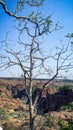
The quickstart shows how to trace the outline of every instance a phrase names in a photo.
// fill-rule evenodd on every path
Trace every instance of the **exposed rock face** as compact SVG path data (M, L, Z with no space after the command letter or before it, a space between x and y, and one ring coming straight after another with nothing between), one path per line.
M18 84L18 85L11 87L12 94L14 98L17 98L26 100L27 96L25 87L21 84ZM39 88L35 88L34 86L33 91L32 97L33 101L34 104L35 99L37 95L37 94L41 92L41 89ZM27 87L27 91L30 91L28 89L30 88ZM27 103L28 105L28 100L26 101Z
M33 98L33 104L38 93L40 93L40 96L37 103L37 110L38 114L42 114L46 113L50 111L59 111L61 107L67 105L71 102L73 101L73 91L71 90L66 91L66 90L55 92L51 94L48 90L44 90L41 94L41 89L40 88L36 88L34 87L32 96ZM11 87L12 94L14 98L18 98L22 99L23 97L23 100L26 100L26 93L25 88L22 84L18 84L18 85ZM24 102L28 104L28 99L27 102Z
M71 102L73 101L73 91L71 90L67 91L59 92L57 92L53 94L46 93L46 97L41 96L41 97L38 101L38 113L41 114L48 113L46 112L53 111L59 111L61 107L67 105Z
M11 88L12 94L14 98L20 98L21 99L24 95L25 97L25 89L23 85L21 84L19 84L15 86L11 86L13 87Z

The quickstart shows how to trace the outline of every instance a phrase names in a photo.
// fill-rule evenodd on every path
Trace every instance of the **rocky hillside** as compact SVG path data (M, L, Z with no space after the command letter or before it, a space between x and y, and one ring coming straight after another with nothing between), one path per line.
M56 83L51 83L48 89L45 89L42 93L38 101L38 113L35 123L36 121L36 129L39 130L73 130L73 89L72 84L66 84L60 83L62 84ZM16 81L0 80L0 126L2 126L4 130L21 130L26 129L24 130L29 130L29 123L28 102L26 99L25 89L22 82L20 81ZM36 95L38 91L39 92L41 88L35 88L33 92L33 102ZM40 125L39 123L40 120Z

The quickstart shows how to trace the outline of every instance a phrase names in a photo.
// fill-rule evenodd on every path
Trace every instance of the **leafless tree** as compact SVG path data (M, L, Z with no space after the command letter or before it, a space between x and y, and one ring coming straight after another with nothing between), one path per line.
M44 88L47 88L49 83L57 77L59 73L59 71L66 70L72 68L73 68L73 61L72 63L73 54L72 52L69 44L70 44L71 37L69 37L69 41L67 45L64 46L62 43L61 46L57 47L56 46L56 51L54 55L52 51L51 51L46 55L43 50L42 45L43 40L40 39L45 36L46 37L54 31L59 29L62 27L60 27L57 22L53 27L53 22L51 19L51 15L44 17L43 16L39 10L39 9L36 11L32 11L28 16L24 16L18 15L18 12L23 10L25 6L25 5L29 5L31 7L35 7L37 8L43 4L43 0L38 1L40 2L33 0L18 0L17 5L17 6L14 13L10 12L5 4L2 0L0 0L0 4L1 4L5 12L10 16L14 17L17 21L16 21L17 23L15 27L15 28L19 33L18 40L15 44L15 46L13 46L13 43L8 41L8 34L10 33L7 33L5 40L1 42L5 43L4 48L5 53L3 55L3 52L0 53L0 62L1 60L0 66L1 70L4 69L6 69L13 66L19 66L21 69L23 73L24 79L24 83L26 90L27 98L29 101L29 107L30 125L30 130L35 130L35 123L34 125L35 118L37 114L37 110L38 100L41 93L43 92ZM34 103L32 98L33 90L33 79L46 74L49 78L49 74L50 75L50 79L48 78L48 79L46 83L45 82L41 88L41 92L38 92L35 98L35 99ZM49 62L53 60L54 62L54 69L53 74L51 69L49 66ZM29 92L27 89L26 81L28 77L29 81ZM24 35L24 39L23 37Z

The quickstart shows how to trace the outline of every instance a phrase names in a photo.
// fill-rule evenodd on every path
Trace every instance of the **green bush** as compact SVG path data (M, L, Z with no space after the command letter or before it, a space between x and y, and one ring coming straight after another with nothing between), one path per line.
M58 91L67 91L72 90L72 86L66 85L59 87Z
M0 116L4 111L4 109L2 108L0 108Z
M71 111L73 110L73 102L70 103L66 106L63 107L62 110L66 110Z
M63 121L61 118L58 122L58 124L60 127L60 129L58 130L73 130L73 119L68 119L67 121Z
M44 121L44 126L50 127L54 126L54 117L53 117L49 114L47 114Z

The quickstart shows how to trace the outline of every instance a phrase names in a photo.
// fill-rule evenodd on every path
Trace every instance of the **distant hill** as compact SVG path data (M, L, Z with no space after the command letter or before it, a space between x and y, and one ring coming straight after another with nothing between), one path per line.
M20 81L23 80L23 78L19 78L19 77L0 77L0 79L5 79L5 80L18 80ZM71 82L72 84L73 80L72 79L54 79L53 82L55 81L55 82ZM41 78L41 79L40 78L37 78L32 80L47 81L48 79L43 79ZM28 77L27 80L28 80ZM50 80L50 79L49 80Z

